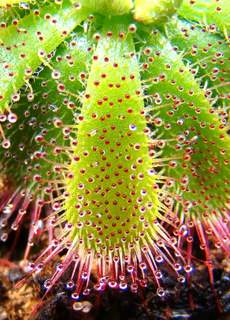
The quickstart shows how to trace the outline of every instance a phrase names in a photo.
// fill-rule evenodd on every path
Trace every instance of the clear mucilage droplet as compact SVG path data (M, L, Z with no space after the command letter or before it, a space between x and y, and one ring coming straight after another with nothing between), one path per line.
M130 130L133 131L137 130L137 128L135 124L130 124L129 127Z

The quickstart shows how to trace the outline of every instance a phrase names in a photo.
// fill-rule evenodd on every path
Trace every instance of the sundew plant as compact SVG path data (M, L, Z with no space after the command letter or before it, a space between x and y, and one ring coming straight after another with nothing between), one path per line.
M213 265L210 249L214 247L221 248L227 258L229 254L229 213L230 141L228 134L230 67L229 43L230 17L230 4L228 0L161 0L157 1L139 0L75 0L35 0L24 2L13 0L0 0L0 165L2 182L0 204L0 238L4 243L12 229L18 232L24 222L30 222L27 246L23 257L28 263L28 274L38 273L51 265L53 271L44 284L47 293L68 273L66 287L72 290L72 298L77 299L93 290L102 291L108 287L137 292L139 287L146 287L149 278L154 283L158 296L164 296L166 288L162 285L163 267L167 267L178 281L184 283L196 266L197 251L208 269L211 282ZM30 262L30 253L40 239L44 245L35 259Z

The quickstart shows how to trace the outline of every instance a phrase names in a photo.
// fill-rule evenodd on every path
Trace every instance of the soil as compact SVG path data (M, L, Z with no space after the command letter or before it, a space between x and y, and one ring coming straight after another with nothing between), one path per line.
M92 292L86 299L73 303L70 297L71 292L68 292L65 288L64 283L60 283L46 299L42 302L41 298L44 293L43 283L44 279L39 277L30 280L20 288L16 288L15 284L24 277L21 266L21 262L13 263L4 259L0 259L0 320L60 320L64 319L99 320L164 320L168 319L177 320L200 320L204 319L211 320L230 320L230 267L225 259L219 258L216 269L214 269L214 289L211 288L207 270L203 265L198 265L192 275L190 289L186 283L181 285L164 270L164 283L167 288L166 295L162 298L156 296L154 286L150 283L147 288L142 289L136 294L114 290L108 290L102 293Z

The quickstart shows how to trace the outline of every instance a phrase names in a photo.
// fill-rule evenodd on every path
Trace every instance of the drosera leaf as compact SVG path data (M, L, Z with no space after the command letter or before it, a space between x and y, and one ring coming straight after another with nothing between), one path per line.
M63 226L57 247L53 248L51 252L43 251L33 266L34 270L40 266L45 266L60 252L67 247L67 252L63 255L59 273L56 269L51 278L47 280L47 293L73 262L75 266L70 280L67 284L76 278L76 286L71 298L77 299L81 293L89 292L92 285L89 279L95 265L97 269L95 289L99 291L103 290L107 287L125 289L130 286L132 292L137 292L138 286L146 286L147 278L144 271L147 267L152 274L157 288L157 294L162 297L165 293L161 285L160 263L164 262L174 270L177 276L181 279L177 266L184 261L180 253L176 250L175 239L171 237L160 222L173 224L168 218L171 210L159 202L157 182L158 176L152 165L154 156L149 151L149 144L148 131L144 115L144 106L139 69L139 64L135 51L132 34L128 32L128 25L122 20L121 24L111 19L107 24L94 54L83 101L82 111L77 123L76 135L77 143L72 145L70 156L70 162L66 163L67 171L65 176L57 178L57 184L64 186L63 194L52 201L53 211L50 215L50 219L54 221L56 226ZM177 258L172 254L174 250L178 253Z
M182 274L191 272L192 243L194 230L199 237L201 248L205 250L205 263L211 271L211 260L208 250L208 238L212 239L217 247L223 247L228 254L229 188L229 140L224 116L220 122L216 102L222 99L222 89L225 95L228 83L224 69L219 70L220 78L209 80L200 63L204 56L199 49L194 57L187 52L193 40L184 41L167 32L168 39L161 34L165 32L164 24L171 12L165 13L174 1L168 0L135 2L156 9L159 3L163 4L163 15L154 20L151 12L144 11L140 19L133 20L128 8L123 11L125 16L115 18L110 16L122 14L121 8L132 1L84 0L93 11L81 27L73 29L87 33L91 27L91 22L97 20L96 33L91 37L99 43L89 64L86 57L87 71L81 73L65 50L64 44L70 41L69 37L58 47L39 56L41 65L25 75L20 71L23 85L13 89L13 101L8 105L4 104L8 112L0 114L3 154L1 159L5 173L11 172L12 184L7 184L6 191L0 198L0 240L6 241L9 229L18 230L27 212L30 217L29 238L24 258L28 258L30 249L39 237L45 239L45 248L34 263L29 265L29 271L38 273L49 264L60 260L51 276L45 283L46 295L62 276L69 277L66 288L72 290L72 299L78 299L81 293L88 295L95 278L99 281L93 286L98 292L108 287L124 290L129 286L133 292L137 292L138 286L145 287L151 273L159 296L164 296L165 290L161 287L166 269L173 269L181 284L186 280ZM205 30L212 40L221 36L219 28L205 22L196 29ZM149 34L154 26L145 24L150 16L150 23L158 22L161 35L154 29L151 38ZM21 61L19 49L14 47L16 53L8 57ZM53 60L56 54L66 57L57 63ZM49 1L41 1L44 10L51 6ZM30 33L37 26L26 22ZM80 11L79 1L69 0ZM10 10L5 16L8 23L12 20ZM42 42L43 34L37 33L36 40ZM40 16L40 12L31 5L34 14ZM207 61L217 67L219 61L209 61L209 55ZM225 44L218 43L218 50L225 48ZM102 33L102 21L108 21ZM4 20L1 26L5 29L7 24ZM199 42L199 35L195 34L194 39ZM201 68L194 74L194 66ZM197 243L194 252L200 251ZM5 41L12 45L7 36ZM179 50L174 49L177 41ZM62 0L54 0L61 5ZM29 14L29 10L19 16ZM39 0L34 5L40 6ZM18 37L23 37L20 30ZM90 277L91 271L95 277Z
M59 47L48 62L48 66L44 68L44 70L39 73L37 78L32 85L32 89L34 93L35 102L44 105L53 105L62 108L64 103L66 108L71 109L71 101L75 104L75 108L80 107L80 95L84 89L86 78L87 80L91 57L93 53L93 42L82 32L76 31L78 32L72 34L67 43L60 45Z
M103 199L103 195L94 193L95 187L105 189L107 186L109 190L105 198L111 199L115 198L115 191L120 192L128 192L128 190L134 189L134 183L127 181L131 180L129 174L131 165L135 163L139 157L143 159L142 164L136 170L136 176L143 170L147 173L151 168L151 158L148 159L148 143L146 135L144 133L145 125L145 121L141 114L142 109L144 106L142 98L135 92L141 89L138 68L138 63L135 57L129 57L129 53L134 52L134 48L132 38L130 35L124 40L119 40L116 28L111 26L108 31L115 35L105 37L99 41L96 52L95 51L87 85L81 115L85 119L78 124L78 143L74 151L74 156L80 156L79 161L73 160L69 169L73 174L75 178L70 180L66 180L67 185L67 189L70 195L66 202L66 214L67 218L71 223L76 224L79 218L72 204L77 198L78 194L83 194L85 191L78 190L73 186L81 183L86 184L88 179L92 178L101 174L101 183L98 179L92 184L92 188L89 184L87 189L91 190L87 197L89 202L92 203L94 198ZM102 154L106 155L109 177L104 176ZM117 212L117 207L109 202L108 206L110 212L114 218ZM154 182L154 178L146 177L146 183L138 181L139 187L146 185L146 189L151 180ZM114 175L117 169L126 159L126 164L124 169ZM111 187L113 183L117 184L117 177L122 178L122 183L117 185L113 191ZM110 240L111 244L115 241L119 242L116 235L109 240L110 236L106 241ZM82 168L88 168L86 174L81 176L80 172ZM118 198L118 208L126 203ZM152 199L157 204L157 198L153 194ZM102 206L100 210L104 213L106 206ZM95 161L99 164L91 167L89 167ZM128 215L132 212L131 208L125 213ZM84 153L88 150L89 155L84 157ZM91 211L96 210L96 206L92 206ZM110 234L108 230L103 237ZM132 109L129 114L128 110L132 105ZM135 143L141 145L135 148ZM135 223L131 219L130 224ZM105 217L105 223L108 218ZM90 151L95 148L95 151Z
M189 0L184 0L181 7L178 11L178 15L188 20L198 22L204 25L213 27L215 25L219 31L223 32L227 40L229 41L230 23L230 4L229 0L222 0L218 1L214 0L197 0L193 1Z
M226 224L229 199L229 190L230 168L229 164L230 146L230 140L225 125L220 122L215 109L208 101L207 97L212 94L211 89L201 89L189 68L182 63L181 56L177 54L167 39L157 32L153 32L152 37L148 42L148 47L143 48L143 78L146 85L146 92L150 95L147 118L149 119L149 124L155 128L155 139L162 142L154 143L160 148L162 161L158 162L159 167L163 167L168 181L164 187L166 194L174 200L175 213L186 226L187 229L190 223L197 227L199 223L206 226L207 231L214 221L215 228L219 228L222 232L212 232L213 239L228 252L227 244L221 237L230 237L226 233ZM202 239L202 243L207 250L207 246ZM192 235L185 231L186 235ZM164 201L168 201L166 196Z
M8 148L6 149L0 147L0 166L2 169L1 173L7 177L8 187L6 194L1 195L2 203L0 203L5 208L10 208L13 210L6 210L1 214L0 221L0 240L2 235L5 240L10 228L16 229L23 221L23 217L14 210L18 197L26 204L23 209L28 211L35 224L39 224L39 210L33 218L33 215L36 201L40 198L40 203L44 203L47 199L47 192L45 188L40 188L40 184L37 183L38 175L45 179L51 179L57 176L58 169L68 158L66 152L57 152L68 146L72 136L72 128L80 111L80 103L75 96L84 91L85 86L84 82L87 77L89 65L93 52L92 47L92 43L84 33L79 31L70 35L68 44L63 44L50 56L49 65L42 70L30 83L34 93L28 92L25 87L21 92L21 98L19 102L14 104L14 113L8 114L8 118L1 124L5 135L10 144ZM38 235L35 227L30 228L28 245L25 251L25 258L27 257L31 248L31 244ZM58 89L61 82L69 92L63 91ZM15 190L19 190L17 196L14 196ZM33 201L33 206L29 207L29 203Z
M42 130L39 126L47 129L46 140L55 137L57 146L63 144L58 140L62 129L53 126L53 122L56 117L70 125L73 124L80 108L79 95L84 89L84 82L87 77L92 45L84 34L78 32L67 45L64 44L58 48L52 57L48 61L49 65L36 75L28 88L21 91L21 98L19 102L14 105L14 113L17 119L14 123L10 123L7 120L1 124L6 138L11 142L6 154L6 149L0 148L0 156L1 162L4 162L4 171L14 183L23 184L23 174L26 170L27 165L31 162L31 155L40 148L47 149L47 153L52 159L52 153L49 146L35 143L37 135L41 134ZM43 171L48 171L47 166L51 165L47 163ZM60 85L64 86L65 90L60 90ZM19 164L18 170L13 169ZM44 165L40 167L43 170Z
M148 47L153 54L153 62L148 63L148 68L144 73L144 78L146 78L146 89L148 94L152 95L151 121L156 125L159 138L165 139L165 145L162 150L162 156L168 158L175 158L177 165L175 167L169 165L166 169L168 175L176 179L176 183L183 193L183 200L196 201L197 205L191 208L191 212L197 212L197 206L199 209L199 215L208 210L220 209L226 201L229 195L224 191L226 187L223 181L223 177L229 180L230 174L230 169L228 165L228 159L230 152L230 139L227 134L227 130L224 125L220 123L218 116L205 96L210 94L208 87L206 91L200 88L189 69L182 62L180 56L176 54L168 40L161 35L157 34L152 36ZM183 176L188 176L188 181L187 185L191 190L187 191L181 183ZM202 180L204 180L207 190L203 193ZM145 64L149 57L144 57ZM206 199L210 192L210 199Z
M212 104L217 98L216 105L224 108L228 106L229 102L230 70L230 53L228 45L221 35L213 30L208 30L198 23L191 23L177 19L173 19L166 26L166 31L167 37L178 54L182 54L182 59L193 74L202 87L212 88L213 95L209 97Z
M43 62L47 54L53 50L68 36L70 32L86 18L87 14L86 10L81 8L79 9L66 1L61 5L53 4L46 6L40 10L35 10L30 14L21 19L14 25L8 27L0 31L0 39L1 43L0 52L0 61L1 65L0 72L0 113L4 112L5 109L9 109L10 101L17 102L20 98L18 91L24 83L28 81L32 76L36 68Z

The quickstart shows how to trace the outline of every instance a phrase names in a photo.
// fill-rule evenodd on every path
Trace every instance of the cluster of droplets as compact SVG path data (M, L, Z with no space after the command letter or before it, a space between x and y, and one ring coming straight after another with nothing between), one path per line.
M15 113L11 112L7 113L9 114L1 114L0 117L0 132L1 140L1 145L3 149L9 149L11 145L10 140L5 135L1 124L4 123L4 124L6 123L7 128L11 128L13 123L14 124L17 120L17 115Z

